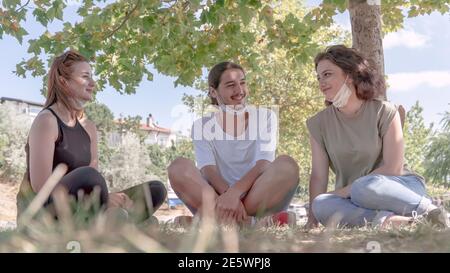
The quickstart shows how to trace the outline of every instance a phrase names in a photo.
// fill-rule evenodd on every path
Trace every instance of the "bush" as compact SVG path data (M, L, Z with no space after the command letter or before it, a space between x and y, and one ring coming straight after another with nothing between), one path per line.
M151 179L158 178L149 173L152 165L147 149L145 149L136 135L130 132L123 135L121 143L116 147L112 153L110 163L104 163L100 162L100 169L108 183L111 190L116 191L122 190L142 183Z
M31 126L32 120L28 115L18 112L13 104L6 102L0 105L0 176L9 180L16 182L20 182L23 175L26 169L26 156L24 147L26 143L29 130Z
M427 150L424 163L426 171L425 172L425 176L435 184L442 185L446 187L450 187L450 112L445 112L442 121L441 119L442 129L439 131L435 131L431 139L431 142Z

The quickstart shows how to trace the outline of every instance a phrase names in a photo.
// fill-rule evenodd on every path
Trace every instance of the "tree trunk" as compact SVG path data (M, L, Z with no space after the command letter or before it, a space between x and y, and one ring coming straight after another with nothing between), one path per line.
M353 47L363 54L373 64L380 75L384 76L384 59L382 41L381 14L381 1L373 0L349 0L349 9L352 31ZM386 98L386 93L382 93L385 100Z

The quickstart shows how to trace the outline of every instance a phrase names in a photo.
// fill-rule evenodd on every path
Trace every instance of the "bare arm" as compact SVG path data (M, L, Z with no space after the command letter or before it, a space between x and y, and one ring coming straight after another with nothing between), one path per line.
M312 169L310 178L309 189L309 194L310 202L309 206L310 210L309 217L308 221L309 225L317 225L317 221L315 217L312 212L312 203L315 198L319 195L326 192L328 183L329 169L329 162L328 157L326 153L320 145L316 142L314 138L310 136L310 140L312 153Z
M44 111L39 114L34 121L29 133L29 164L30 180L31 186L34 192L38 193L52 172L55 143L58 136L58 127L56 119L52 114L47 111Z
M257 178L266 170L270 163L269 161L265 160L258 160L255 165L255 166L250 169L241 179L234 184L232 188L238 193L241 198L243 194L244 194L249 191L249 190L253 185Z
M203 175L208 181L219 195L223 194L229 187L228 183L224 179L215 165L206 165L208 166L204 166L201 170L201 172Z
M247 213L241 199L244 193L245 193L251 188L255 181L262 173L266 168L270 162L266 160L260 160L256 162L255 166L248 171L244 176L231 187L229 187L227 183L216 169L216 166L207 166L201 169L202 171L218 193L220 194L216 201L216 210L220 219L226 222L232 218L238 222L244 221L247 217Z
M403 174L404 154L404 145L403 134L400 119L399 113L397 112L394 117L386 133L383 138L383 165L371 172L371 174L380 174L385 175L398 176Z

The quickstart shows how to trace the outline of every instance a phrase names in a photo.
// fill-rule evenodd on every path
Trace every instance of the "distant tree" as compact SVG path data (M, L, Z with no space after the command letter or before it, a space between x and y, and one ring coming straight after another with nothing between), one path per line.
M136 185L157 177L150 172L152 163L150 160L147 150L143 147L138 138L135 134L128 132L123 135L121 143L115 148L110 161L107 166L101 168L101 170L109 184L109 186L113 191L120 190Z
M169 148L171 151L168 158L171 163L174 160L179 157L182 157L193 160L195 159L194 155L193 144L191 140L190 139L186 139L177 142L176 145L174 144Z
M141 128L141 123L142 117L138 115L134 116L120 117L118 121L117 127L117 131L122 135L126 134L130 132L136 135L139 139L141 143L143 143L145 138L147 135L147 133L139 128Z
M167 155L164 148L163 148L157 144L150 144L152 145L147 145L147 149L149 158L152 164L151 168L151 172L153 173L161 179L165 181L167 176L166 171L166 169L169 161Z
M179 157L182 157L194 160L194 155L192 141L188 140L182 140L175 145L165 148L162 147L157 144L148 145L147 148L148 152L152 165L150 169L152 173L156 175L162 180L167 182L167 168L173 160Z
M22 113L19 113L12 104L6 102L0 105L0 176L1 176L15 182L20 182L25 171L26 167L26 162L25 145L27 141L28 133L31 126L31 121L30 117Z
M104 104L96 102L92 102L87 104L84 108L85 113L89 119L93 121L96 126L98 131L103 135L110 132L115 129L114 116L111 110Z
M425 170L424 168L425 152L429 143L430 139L430 135L432 131L433 123L427 128L424 121L423 114L422 116L423 108L419 104L418 100L408 112L406 118L404 126L405 155L406 161L411 169L423 175Z
M440 132L436 132L434 136L431 139L431 143L427 152L424 165L425 169L425 175L434 183L444 185L447 187L450 187L450 112L446 112L442 120L441 119L442 129Z
M112 111L104 104L96 102L92 102L87 104L84 109L85 113L89 119L93 121L97 127L98 133L98 148L99 164L100 168L108 168L108 166L114 153L114 149L113 149L108 141L111 133L115 130L116 126L114 123L114 117Z

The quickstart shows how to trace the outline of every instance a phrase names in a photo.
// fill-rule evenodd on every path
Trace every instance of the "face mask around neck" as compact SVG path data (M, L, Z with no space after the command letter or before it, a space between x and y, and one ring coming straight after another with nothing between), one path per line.
M352 93L351 89L348 87L346 83L348 78L348 74L343 84L340 89L335 96L332 101L333 105L338 108L344 107L347 103Z
M217 91L218 96L216 97L218 104L219 108L224 112L231 114L239 115L245 113L247 109L247 107L245 101L243 103L235 105L227 105L222 102L224 101Z

